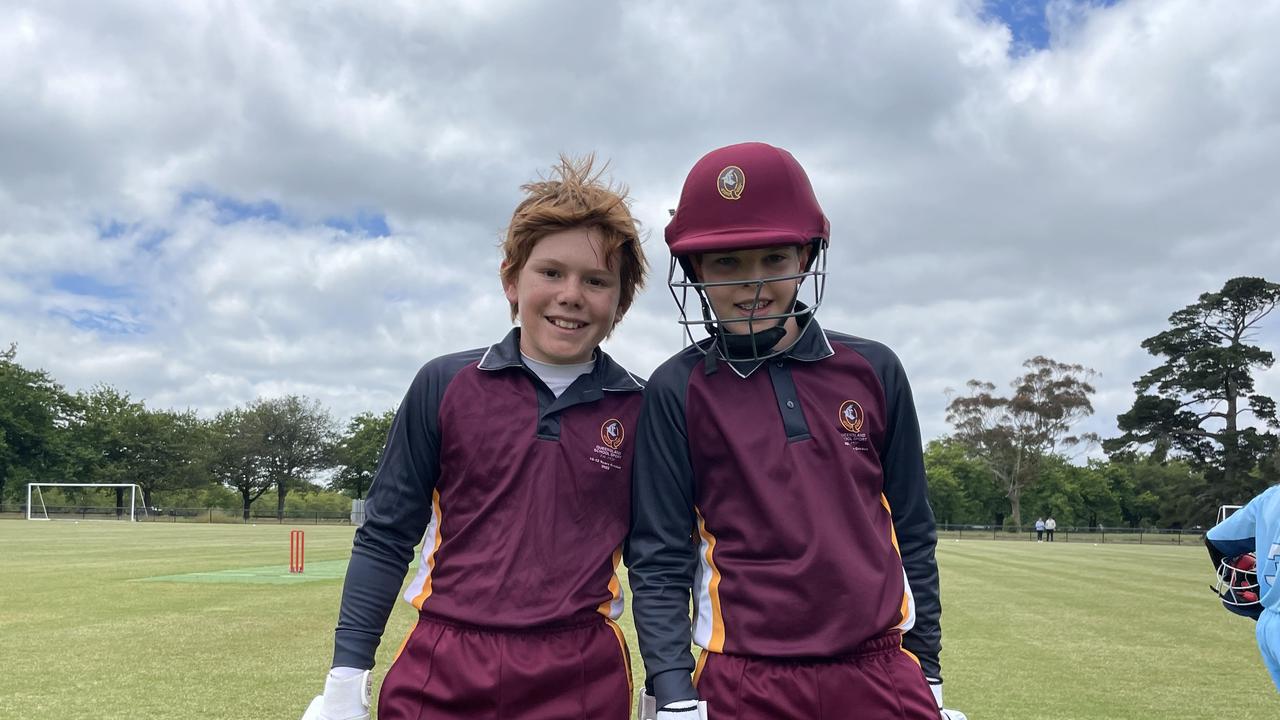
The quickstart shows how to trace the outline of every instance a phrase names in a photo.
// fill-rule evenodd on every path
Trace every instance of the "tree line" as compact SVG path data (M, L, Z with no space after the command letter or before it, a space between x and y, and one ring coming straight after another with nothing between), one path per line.
M1254 373L1272 367L1274 355L1255 342L1264 320L1280 302L1280 285L1255 277L1237 277L1170 316L1170 326L1141 344L1160 363L1133 383L1137 394L1131 408L1117 418L1117 433L1105 438L1075 430L1093 411L1095 369L1040 356L1030 358L1005 392L985 380L969 380L963 392L950 392L946 418L953 431L925 448L931 503L940 523L1025 526L1029 515L1051 515L1067 526L1191 527L1210 523L1219 504L1240 504L1280 478L1280 447L1275 402L1255 389ZM26 482L135 483L142 487L146 506L234 497L247 520L253 503L274 490L277 517L283 518L289 492L323 490L353 498L362 498L375 473L395 411L361 413L340 429L321 402L296 395L259 399L203 419L191 411L156 410L107 384L70 394L45 372L20 366L15 344L0 354L0 503L19 503ZM1100 446L1106 458L1079 459Z
M952 393L946 411L952 434L931 442L925 450L932 503L940 522L991 524L1022 528L1030 515L1053 515L1061 525L1181 528L1210 525L1220 505L1241 504L1280 478L1280 440L1274 399L1256 391L1254 373L1272 367L1275 356L1256 342L1264 321L1280 301L1280 286L1255 277L1236 277L1169 317L1170 327L1140 344L1159 364L1133 382L1136 396L1131 408L1117 417L1117 432L1109 438L1074 431L1093 411L1095 369L1040 356L1029 359L1006 393L987 381L970 380L964 393ZM1100 447L1106 456L1076 463L1082 452Z
M46 371L27 369L17 362L15 344L0 353L0 504L23 503L27 482L134 483L141 487L146 507L201 504L224 505L227 495L233 495L247 520L254 502L274 490L277 518L283 518L289 492L324 490L361 498L372 480L395 411L361 413L340 430L327 409L318 401L296 395L259 399L203 419L194 412L153 409L112 386L102 385L77 393L66 392ZM83 502L86 491L69 489L60 492L71 502ZM120 506L124 489L119 489L115 502Z

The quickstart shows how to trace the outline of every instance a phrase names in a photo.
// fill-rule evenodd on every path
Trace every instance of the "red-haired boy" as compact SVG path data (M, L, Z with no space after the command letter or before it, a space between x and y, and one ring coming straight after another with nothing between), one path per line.
M314 700L303 720L352 720L368 718L369 669L416 543L423 539L420 568L404 596L419 612L419 620L383 680L377 709L380 720L420 719L621 720L628 717L631 693L628 649L615 622L623 607L616 570L629 520L629 476L642 384L597 347L625 315L644 279L646 261L624 191L605 183L590 162L563 160L550 179L524 185L526 196L514 212L502 249L501 282L517 326L498 344L435 358L419 371L400 406L365 506L367 520L357 533L344 587L331 672L323 695Z

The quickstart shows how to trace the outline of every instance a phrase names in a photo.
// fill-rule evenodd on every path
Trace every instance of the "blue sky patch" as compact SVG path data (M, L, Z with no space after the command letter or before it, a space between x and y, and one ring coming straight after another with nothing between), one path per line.
M159 251L163 243L173 235L173 231L165 228L149 227L140 222L126 222L113 218L108 220L94 220L92 224L100 240L119 242L132 242L138 250L148 254L154 254ZM104 297L95 292L84 293L72 289L68 291ZM73 288L77 283L75 276L71 276Z
M297 216L290 213L278 203L270 200L251 202L207 190L192 190L182 194L179 202L181 207L185 208L198 203L207 203L215 210L214 221L221 226L253 220L284 224L297 229L305 223ZM350 215L332 215L322 221L322 225L354 235L369 237L384 237L392 235L384 213L362 209ZM307 224L315 221L308 218Z
M55 316L64 318L77 328L107 335L138 335L145 334L148 329L144 324L123 318L113 313L82 310L72 311L58 310L50 313Z
M1019 55L1046 49L1052 44L1047 19L1046 9L1051 0L986 0L984 4L984 16L998 20L1010 28L1013 41L1012 54ZM1069 5L1080 7L1106 7L1116 4L1117 0L1066 0Z
M391 233L384 214L364 211L363 210L350 217L330 217L323 222L326 226L352 234L360 234L370 237L385 237L390 235Z
M201 202L209 203L215 210L214 221L221 226L249 220L264 220L270 222L287 222L288 220L279 204L269 200L264 200L254 203L207 191L189 191L182 194L179 204L184 207Z
M142 250L151 253L157 251L163 242L173 235L172 231L163 229L154 229L144 234L138 241L137 247Z
M113 219L112 220L95 222L94 225L100 238L105 239L110 239L122 236L134 226L117 220Z
M131 290L122 286L107 284L91 276L75 273L60 273L52 276L52 285L56 289L76 295L107 299L116 299L132 296Z

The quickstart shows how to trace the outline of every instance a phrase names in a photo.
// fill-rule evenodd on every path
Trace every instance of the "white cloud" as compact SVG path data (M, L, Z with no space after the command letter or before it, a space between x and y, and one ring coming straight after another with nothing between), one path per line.
M911 374L927 437L945 432L942 391L976 377L1004 384L1028 357L1043 354L1101 370L1094 430L1107 434L1131 399L1131 382L1155 363L1138 344L1164 327L1168 315L1236 274L1280 276L1280 202L1275 168L1280 166L1280 4L1126 0L1109 7L1052 2L1049 49L1017 52L1009 31L971 2L868 1L781 6L757 2L491 3L36 3L0 9L0 258L0 339L19 342L21 362L46 367L73 389L107 381L157 405L215 410L264 394L305 391L344 415L393 405L418 365L435 354L493 342L509 327L496 276L497 242L524 183L563 152L596 151L631 188L654 270L647 290L606 348L643 374L680 346L661 233L687 167L712 147L753 138L786 146L806 165L832 222L831 282L821 318L830 327L883 340L898 351ZM373 238L328 227L323 221L363 212L384 215L391 234ZM58 287L68 274L127 290L123 297L95 297ZM279 208L279 216L227 218L217 199ZM1260 388L1280 395L1274 370L1260 377Z

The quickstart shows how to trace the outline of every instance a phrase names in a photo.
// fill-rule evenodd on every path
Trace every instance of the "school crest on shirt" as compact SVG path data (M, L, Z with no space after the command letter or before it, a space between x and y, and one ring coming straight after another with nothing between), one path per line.
M595 446L589 459L603 469L610 470L621 470L623 454L621 449L626 437L625 427L621 421L615 418L609 418L602 423L599 432L600 443Z
M604 422L600 429L600 436L603 443L608 447L615 450L620 448L625 438L625 431L621 421L612 418Z
M745 188L746 180L745 175L739 167L731 165L724 168L717 176L717 190L722 197L728 200L736 200L740 198Z
M838 420L843 430L842 434L845 445L860 451L865 451L870 449L868 434L862 431L866 419L864 410L857 401L851 399L843 402L838 411Z
M847 432L853 433L860 432L865 420L865 415L863 409L857 401L853 400L846 400L841 406L839 412L839 420Z

